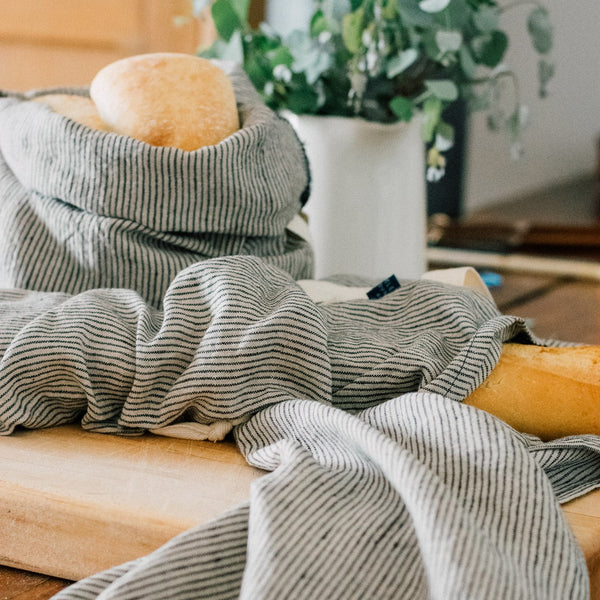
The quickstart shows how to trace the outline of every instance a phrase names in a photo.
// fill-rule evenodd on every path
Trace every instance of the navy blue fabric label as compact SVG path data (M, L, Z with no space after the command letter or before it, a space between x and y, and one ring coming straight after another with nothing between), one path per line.
M377 299L382 297L400 288L401 287L399 282L395 275L393 275L388 278L370 290L367 294L369 299Z

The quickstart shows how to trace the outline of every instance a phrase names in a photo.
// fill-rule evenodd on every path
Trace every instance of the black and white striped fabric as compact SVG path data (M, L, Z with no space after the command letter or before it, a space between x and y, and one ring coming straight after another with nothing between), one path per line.
M16 426L41 427L76 420L89 430L131 434L183 420L207 423L226 421L233 425L237 442L249 463L272 472L253 484L249 501L213 522L182 534L149 556L83 580L55 596L61 600L103 599L336 598L343 599L588 598L589 590L585 560L566 523L558 504L600 485L600 439L591 435L548 443L519 434L494 417L459 402L493 369L505 340L535 341L520 319L500 315L492 302L478 293L430 281L405 281L397 291L379 299L316 305L289 274L255 257L235 256L201 261L178 274L166 292L162 310L148 305L136 291L121 289L90 290L77 295L13 290L0 293L0 416L2 433L9 434Z
M55 600L136 600L307 599L362 600L366 599L449 600L503 598L553 600L589 598L588 576L585 562L556 501L549 480L530 452L526 441L495 418L473 408L431 393L410 393L388 401L356 415L307 400L286 401L262 411L235 431L239 444L251 464L273 471L253 484L249 501L209 524L185 532L150 555L83 580L58 594ZM561 462L560 452L554 452L555 463ZM598 464L598 441L593 452Z
M162 310L149 306L136 291L121 289L88 290L77 295L13 290L0 294L0 433L11 433L16 425L35 428L78 420L89 430L134 435L184 418L207 425L221 420L237 425L259 410L284 400L300 398L328 403L345 410L361 410L411 390L432 391L460 401L487 377L500 354L502 342L520 335L529 337L521 320L498 315L493 303L459 287L449 296L448 287L432 282L408 282L397 292L375 302L368 300L320 305L314 303L290 275L256 257L233 256L198 262L177 275L165 295Z
M51 111L48 107L29 99L50 92L88 93L86 89L33 91L27 94L0 93L0 287L76 293L88 289L110 287L135 289L154 306L158 307L170 282L180 270L201 260L232 254L253 254L299 278L310 278L313 267L312 249L309 244L286 228L308 197L309 171L303 148L290 124L266 107L242 70L227 63L219 63L233 80L242 128L219 144L191 152L151 146L124 136L96 131Z

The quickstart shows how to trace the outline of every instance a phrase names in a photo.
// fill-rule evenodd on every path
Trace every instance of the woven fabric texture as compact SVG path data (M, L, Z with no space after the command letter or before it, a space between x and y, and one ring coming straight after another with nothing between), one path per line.
M557 504L600 485L600 437L582 436L547 444L519 434L493 416L459 402L493 370L505 340L533 341L521 319L500 315L491 301L479 293L432 281L403 281L399 289L378 300L361 299L322 305L314 303L290 275L256 257L233 256L202 261L182 271L169 286L162 310L150 306L133 290L93 290L74 295L17 290L0 292L0 427L5 435L20 426L35 428L77 421L89 430L132 435L181 420L202 423L229 422L247 462L271 472L253 484L249 502L216 520L178 536L150 556L87 578L55 596L57 600L212 599L226 598L453 599L469 598L584 599L589 593L585 560Z
M256 255L290 273L295 279L310 278L314 267L311 245L286 228L308 197L309 182L308 164L303 148L290 124L266 107L241 69L221 62L233 81L242 125L240 130L219 144L188 152L173 148L154 147L125 136L96 131L56 113L29 98L53 91L87 94L87 90L43 90L22 94L0 94L0 283L2 287L76 293L90 288L133 288L154 306L159 306L169 284L179 271L198 261L225 255Z

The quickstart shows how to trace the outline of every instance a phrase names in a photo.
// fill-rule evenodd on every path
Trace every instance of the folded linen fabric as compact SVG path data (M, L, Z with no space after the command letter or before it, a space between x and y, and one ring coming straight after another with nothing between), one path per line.
M232 256L199 262L179 273L168 288L162 310L149 306L134 290L114 289L89 290L76 295L13 290L0 292L0 433L8 434L18 425L35 428L79 420L89 430L135 435L183 420L209 425L220 420L237 425L262 408L288 399L305 398L351 410L363 409L405 392L420 390L440 393L455 400L462 400L491 372L500 354L502 342L527 333L521 320L499 315L493 303L484 296L465 289L429 281L407 281L397 291L374 302L368 299L322 305L315 304L290 275L256 257Z
M295 278L310 278L314 260L310 243L286 228L308 197L309 181L308 165L304 151L291 125L266 107L242 70L227 63L219 63L229 74L234 85L242 128L221 143L192 152L152 146L124 136L94 130L69 119L30 98L53 91L88 95L87 89L40 90L24 94L0 92L0 287L76 293L87 289L109 287L134 289L153 305L158 307L169 284L178 271L200 260L234 254L253 254L289 272Z

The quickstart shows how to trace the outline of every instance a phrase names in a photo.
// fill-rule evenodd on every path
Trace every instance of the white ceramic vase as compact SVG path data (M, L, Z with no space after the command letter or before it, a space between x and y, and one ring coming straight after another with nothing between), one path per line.
M338 274L353 274L382 280L394 274L399 278L418 278L424 273L426 266L426 189L424 165L424 145L420 136L420 122L417 117L409 123L381 124L354 118L286 114L305 146L311 169L312 189L310 198L305 208L315 251L316 273L318 279Z

